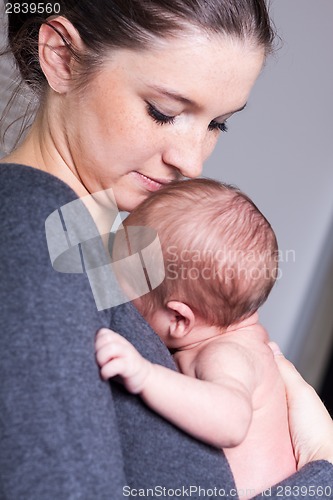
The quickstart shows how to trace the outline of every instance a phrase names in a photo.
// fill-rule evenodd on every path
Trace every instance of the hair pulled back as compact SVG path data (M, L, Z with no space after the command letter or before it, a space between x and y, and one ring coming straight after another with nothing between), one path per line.
M68 19L78 31L86 47L85 54L80 54L64 40L75 58L80 62L83 76L87 76L93 72L103 60L103 55L108 49L117 48L144 49L157 37L161 38L176 35L187 27L195 26L209 33L216 33L244 40L250 40L254 46L264 47L267 54L271 51L274 38L274 34L264 0L74 0L49 0L48 4L53 6L54 10ZM8 35L9 45L18 65L23 80L36 91L42 91L46 80L39 64L38 51L38 34L41 23L47 22L49 15L23 14L21 9L19 14L12 13L8 15ZM18 4L27 4L26 0L20 0Z
M268 13L265 0L48 0L42 4L27 0L15 0L8 14L8 48L0 54L12 53L21 77L0 119L0 144L5 145L5 137L13 125L21 124L16 140L11 148L16 147L31 123L48 87L46 79L40 65L38 49L39 31L41 25L60 15L66 17L77 30L84 45L84 50L80 52L51 24L76 61L76 82L77 89L89 82L89 78L101 67L110 49L125 48L137 50L154 47L156 40L180 35L184 31L196 28L208 34L217 34L249 42L254 47L262 47L267 55L272 51L275 34ZM17 107L20 110L27 109L14 122L7 124L11 111ZM44 6L44 14L34 13L37 5ZM23 102L20 96L24 97L24 107L19 101Z

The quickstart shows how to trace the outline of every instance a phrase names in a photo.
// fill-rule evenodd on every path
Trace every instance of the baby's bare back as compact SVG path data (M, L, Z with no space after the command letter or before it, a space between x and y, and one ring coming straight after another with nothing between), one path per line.
M289 431L286 399L284 385L280 376L271 351L266 342L251 338L249 342L249 347L260 381L253 395L253 418L247 436L241 444L234 448L224 449L234 475L240 498L249 498L286 478L296 471L296 466ZM242 342L244 346L244 336Z
M253 417L248 431L244 440L238 446L231 448L223 448L232 469L240 498L250 498L287 477L296 471L296 466L289 431L286 399L284 385L276 366L272 352L267 343L269 339L265 331L256 326L245 329L237 330L222 335L204 344L198 354L198 350L177 352L175 356L176 361L181 372L196 378L200 372L204 376L210 371L212 363L218 359L222 366L226 366L226 375L238 380L246 386L251 388L252 394ZM233 419L233 411L230 407L230 419ZM221 426L226 425L221 416Z

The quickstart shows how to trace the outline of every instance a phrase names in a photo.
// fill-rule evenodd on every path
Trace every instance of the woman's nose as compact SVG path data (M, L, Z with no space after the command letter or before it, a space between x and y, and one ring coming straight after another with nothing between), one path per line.
M163 162L176 169L181 173L182 176L189 178L194 178L201 175L204 162L211 152L214 146L209 146L204 138L198 138L194 139L194 137L187 139L184 136L180 135L177 139L171 142L164 152L163 157Z

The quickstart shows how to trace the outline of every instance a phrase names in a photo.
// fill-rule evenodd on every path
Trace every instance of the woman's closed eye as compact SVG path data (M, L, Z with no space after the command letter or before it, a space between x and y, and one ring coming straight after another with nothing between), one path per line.
M172 116L164 114L158 110L151 103L147 102L146 101L148 114L152 117L155 122L161 125L166 124L173 124L176 116Z
M152 117L154 121L160 125L169 124L173 124L175 120L176 116L167 115L158 110L155 106L148 102L147 103L147 108L148 114ZM212 131L215 130L219 130L223 132L227 132L228 128L226 122L220 123L213 120L209 123L208 130Z
M222 132L226 132L228 131L228 127L226 123L227 122L220 123L213 120L213 121L210 122L208 129L212 131L213 130L218 130Z

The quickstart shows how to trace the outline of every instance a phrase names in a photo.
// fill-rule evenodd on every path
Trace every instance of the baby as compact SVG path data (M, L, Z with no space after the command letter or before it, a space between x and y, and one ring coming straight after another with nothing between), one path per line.
M268 343L269 339L265 331L258 323L257 309L264 303L276 279L278 256L276 237L269 223L249 198L236 188L209 179L197 179L175 183L153 194L124 220L125 229L131 227L152 228L157 232L163 253L165 278L162 284L147 294L133 301L135 305L173 354L179 372L151 363L142 357L131 344L120 335L105 329L101 330L96 339L96 355L104 380L118 375L129 392L139 395L149 407L194 437L216 447L223 448L231 467L240 496L244 499L257 494L295 472L296 466L289 434L285 390ZM120 250L124 244L116 245L116 259L122 257Z

